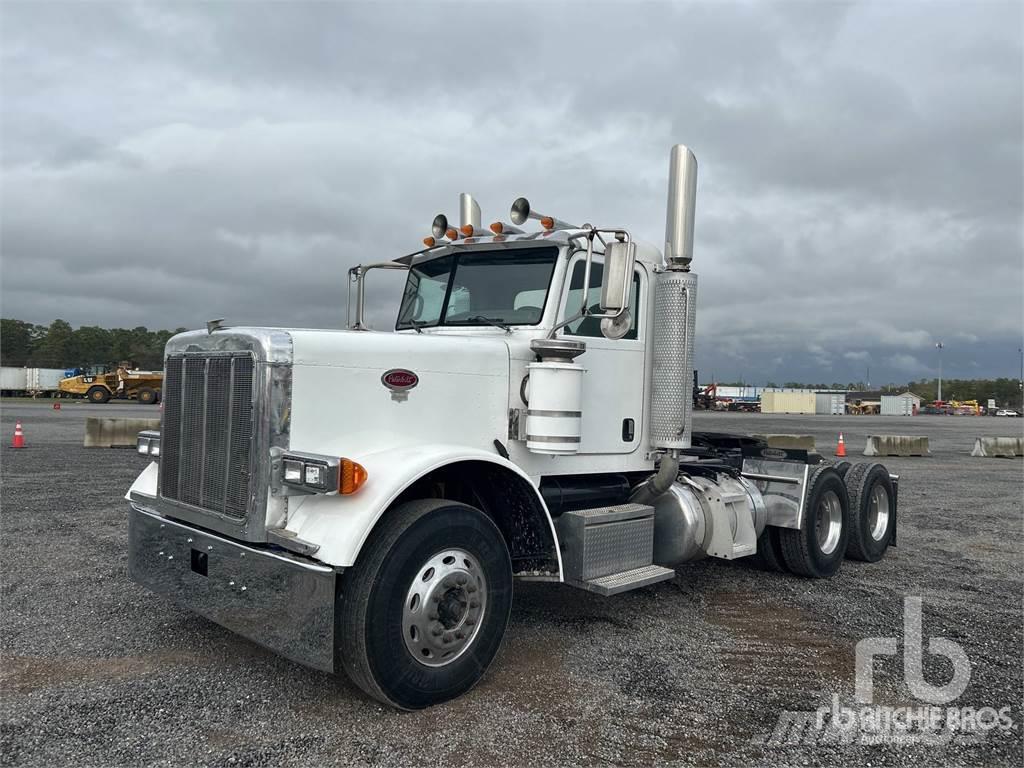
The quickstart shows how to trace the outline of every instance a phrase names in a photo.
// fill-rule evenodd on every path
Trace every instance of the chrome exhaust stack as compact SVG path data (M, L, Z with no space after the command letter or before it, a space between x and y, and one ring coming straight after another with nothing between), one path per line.
M693 249L697 171L697 162L694 154L684 144L673 145L670 155L670 162L666 230L664 255L669 270L688 270L693 254Z
M482 227L481 218L481 211L480 207L473 197L467 193L460 193L460 222L459 231L463 237L473 237L490 236L492 233Z
M672 453L691 446L692 419L693 357L696 310L697 276L689 271L693 245L697 164L694 154L682 144L673 146L670 156L665 255L667 269L658 274L655 290L652 387L650 404L651 422L650 440L652 448Z

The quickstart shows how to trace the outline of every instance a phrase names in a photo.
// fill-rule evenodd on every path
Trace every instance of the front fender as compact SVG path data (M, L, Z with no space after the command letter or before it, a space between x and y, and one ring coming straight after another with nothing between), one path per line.
M545 515L554 543L560 574L562 566L557 533L549 511L534 483L517 465L493 453L463 446L434 444L388 449L352 458L367 468L368 480L358 492L349 496L327 495L292 497L289 506L287 529L303 540L319 546L315 558L332 566L345 567L353 565L364 543L379 519L397 497L407 488L422 477L439 468L459 461L479 461L493 463L515 474L527 482Z

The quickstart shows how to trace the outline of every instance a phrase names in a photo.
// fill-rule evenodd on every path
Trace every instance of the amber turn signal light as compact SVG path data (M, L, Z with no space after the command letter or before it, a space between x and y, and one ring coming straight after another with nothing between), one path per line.
M368 478L368 474L365 468L361 464L346 458L342 458L339 467L339 494L346 495L354 493L360 489Z

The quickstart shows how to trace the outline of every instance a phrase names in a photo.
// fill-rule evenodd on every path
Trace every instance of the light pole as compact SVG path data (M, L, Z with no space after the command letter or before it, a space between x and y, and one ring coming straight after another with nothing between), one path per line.
M1021 399L1021 408L1024 413L1024 348L1019 348L1018 351L1021 363L1019 384Z
M941 402L942 400L942 354L943 344L941 341L936 343L936 348L940 351L938 352L939 360L938 382L937 393L937 400Z

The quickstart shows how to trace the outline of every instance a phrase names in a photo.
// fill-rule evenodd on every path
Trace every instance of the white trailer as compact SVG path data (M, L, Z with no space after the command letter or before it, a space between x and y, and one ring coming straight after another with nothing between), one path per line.
M305 665L349 675L366 693L394 707L416 709L458 696L481 679L501 645L516 579L566 584L607 596L678 577L675 567L700 558L753 559L760 565L808 577L831 577L847 557L877 561L895 541L898 479L878 463L832 465L806 451L773 449L755 438L692 431L691 396L697 277L691 270L697 160L680 144L671 153L665 251L620 228L577 226L535 212L523 197L513 204L511 220L483 229L476 201L463 194L459 228L438 215L424 248L400 259L354 268L356 313L347 331L209 326L171 338L166 348L161 431L140 433L138 452L154 458L129 490L129 570L133 579ZM364 316L366 274L377 267L408 272L394 329L369 331Z
M22 394L26 391L27 377L27 369L16 367L3 366L0 370L0 390L4 396Z
M5 367L0 370L0 390L6 396L16 395L21 396L42 396L52 395L59 392L59 384L65 373L65 369L31 368Z

